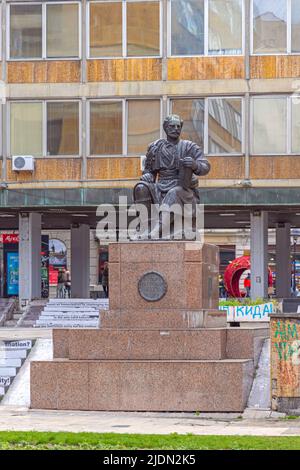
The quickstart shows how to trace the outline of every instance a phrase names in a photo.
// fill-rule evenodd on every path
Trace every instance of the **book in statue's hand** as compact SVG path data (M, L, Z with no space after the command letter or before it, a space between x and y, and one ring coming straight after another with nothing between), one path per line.
M184 189L190 189L192 185L192 181L193 171L191 167L185 167L183 164L183 160L180 160L179 165L179 185Z

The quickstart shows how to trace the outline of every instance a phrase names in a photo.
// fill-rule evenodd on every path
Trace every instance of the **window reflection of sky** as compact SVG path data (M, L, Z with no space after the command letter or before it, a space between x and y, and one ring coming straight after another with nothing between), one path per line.
M179 23L194 36L199 37L199 33L203 33L204 26L203 3L202 1L190 1L179 0L175 1L176 7L176 12Z
M204 54L204 4L203 0L198 1L192 0L187 1L179 0L172 0L172 54Z
M264 15L265 16L268 12L270 15L270 21L274 15L278 20L286 21L287 15L286 0L256 0L254 4L254 18ZM264 19L267 20L267 18Z
M300 22L300 1L298 0L292 0L292 13L291 18L292 24L299 24Z

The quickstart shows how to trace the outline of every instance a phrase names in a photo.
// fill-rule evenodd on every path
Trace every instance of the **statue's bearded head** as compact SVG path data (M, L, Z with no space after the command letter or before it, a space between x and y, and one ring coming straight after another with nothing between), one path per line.
M178 115L173 114L166 117L163 124L163 128L168 137L172 139L173 140L177 140L180 136L183 124L183 122Z

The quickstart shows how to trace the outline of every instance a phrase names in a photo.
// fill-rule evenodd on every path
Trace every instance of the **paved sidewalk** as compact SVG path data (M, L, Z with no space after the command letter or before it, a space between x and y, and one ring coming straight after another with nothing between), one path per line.
M246 435L269 436L300 436L300 419L295 420L277 419L242 419L232 415L208 419L185 413L154 413L96 412L53 411L39 410L30 410L21 407L1 406L0 411L0 431L8 430L17 431L59 431L82 432L118 433L157 434L166 434L175 433L182 434L191 433L197 435Z

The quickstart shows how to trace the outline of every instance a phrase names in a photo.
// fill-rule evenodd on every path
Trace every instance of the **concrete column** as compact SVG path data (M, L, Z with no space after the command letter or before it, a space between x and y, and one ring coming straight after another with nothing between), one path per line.
M41 298L41 214L35 213L20 213L19 218L19 296L20 306L24 306L31 300Z
M276 232L276 297L283 298L291 297L291 261L290 256L291 252L290 245L290 223L283 223L277 225Z
M268 292L268 213L264 211L259 211L251 213L251 236L250 240L251 258L251 299L262 298L267 298Z
M85 224L81 224L78 226L72 226L71 229L71 296L74 298L89 298L90 296L89 292L90 278L90 226Z

